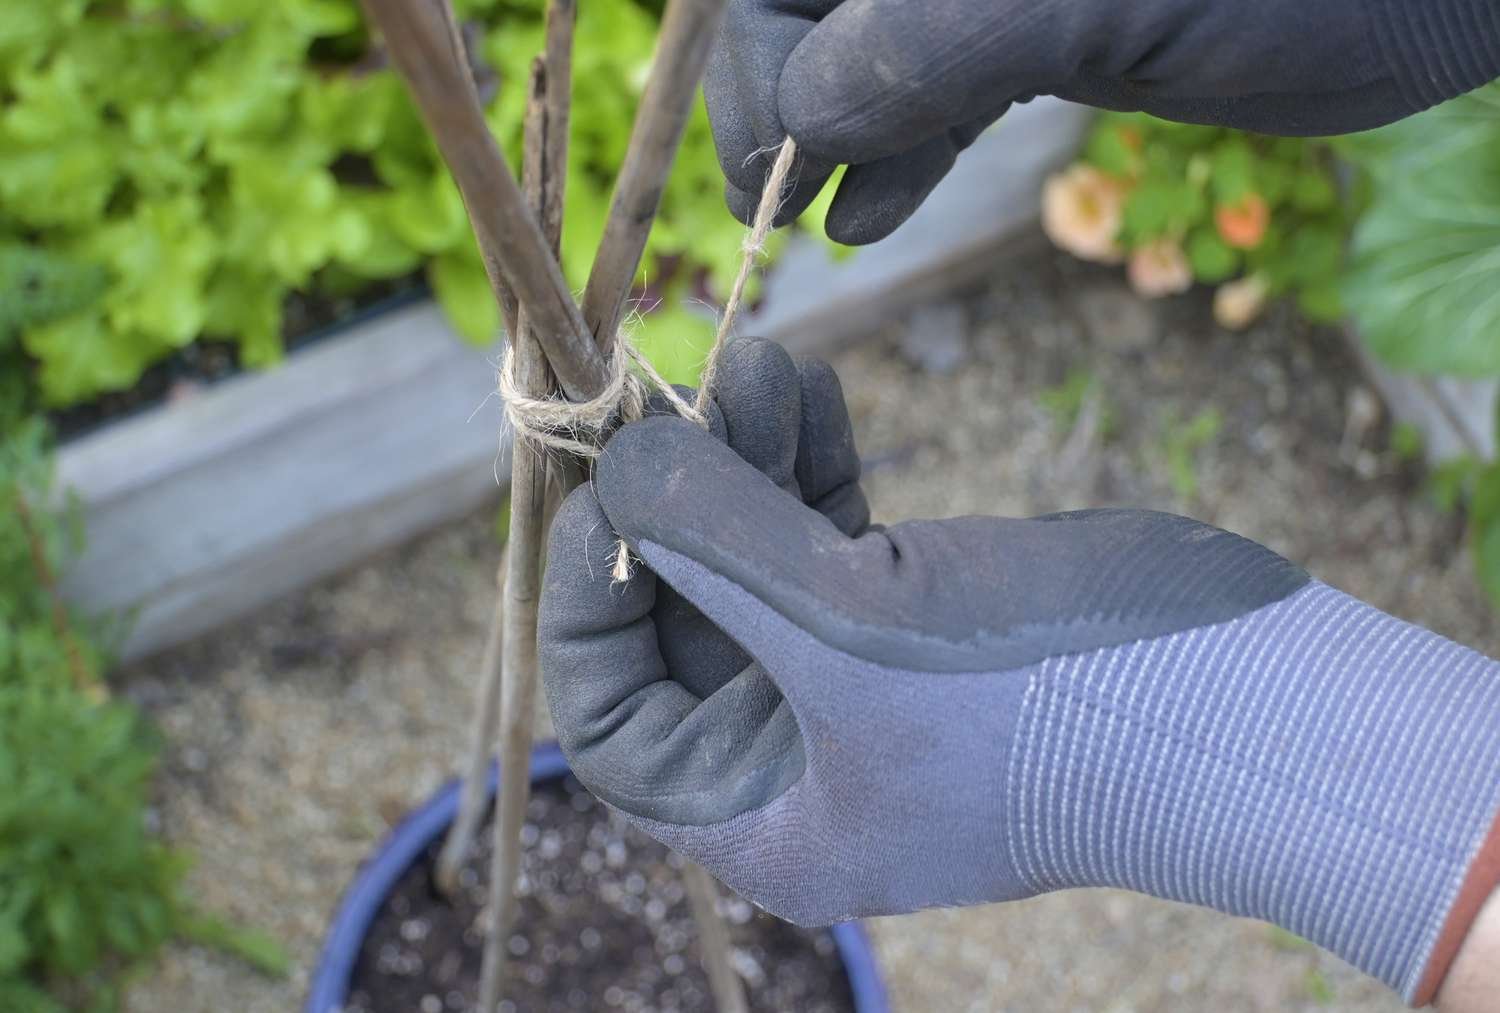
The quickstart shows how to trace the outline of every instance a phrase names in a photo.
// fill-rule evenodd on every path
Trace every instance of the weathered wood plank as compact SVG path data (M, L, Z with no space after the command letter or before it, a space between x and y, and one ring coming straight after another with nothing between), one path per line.
M64 592L87 609L134 613L133 630L123 649L127 659L192 638L393 543L454 518L499 495L496 475L509 473L488 353L466 346L448 328L435 304L425 303L392 313L298 354L287 368L231 379L188 401L158 408L64 447L59 460L60 486L76 493L84 507L89 546L64 579Z

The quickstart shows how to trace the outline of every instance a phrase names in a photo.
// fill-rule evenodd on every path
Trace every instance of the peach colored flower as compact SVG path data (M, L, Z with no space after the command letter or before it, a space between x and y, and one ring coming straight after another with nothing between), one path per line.
M1064 171L1050 176L1044 184L1042 199L1042 222L1044 230L1055 245L1081 259L1103 263L1119 263L1124 254L1117 241L1122 221L1125 191L1121 182L1086 164L1075 164Z
M1235 204L1219 205L1215 211L1215 221L1220 237L1230 246L1238 249L1249 250L1258 247L1264 239L1269 224L1270 210L1264 198L1252 191Z
M1127 266L1127 275L1133 289L1142 297L1155 298L1187 291L1193 283L1191 268L1179 242L1170 238L1162 238L1133 250Z
M1258 318L1267 304L1269 289L1265 279L1258 274L1222 284L1215 292L1213 306L1214 316L1219 325L1227 329L1238 330L1246 328Z

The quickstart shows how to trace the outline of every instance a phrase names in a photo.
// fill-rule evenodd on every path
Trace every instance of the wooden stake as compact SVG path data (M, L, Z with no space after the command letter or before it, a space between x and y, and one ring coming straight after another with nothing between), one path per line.
M545 392L548 362L565 394L575 400L591 399L606 386L609 375L606 362L686 120L727 0L670 0L652 71L585 296L589 323L572 301L555 252L537 221L548 221L547 194L556 192L556 224L561 225L561 177L552 191L534 171L536 201L528 203L489 132L448 0L364 0L459 186L494 290L517 346L518 377L524 389ZM519 440L513 452L512 508L501 631L496 645L505 673L531 672L529 689L517 678L502 681L502 764L523 779L521 790L500 791L493 883L491 928L481 985L481 1010L491 1013L497 1006L503 945L513 913L520 821L524 814L536 665L536 622L545 470L540 456ZM712 902L717 892L706 872L692 866L685 884L699 921L703 957L720 1011L738 1013L746 1008L742 987L730 964L727 938ZM528 103L528 126L540 119L543 142L527 149L556 152L539 166L547 177L566 175L566 142L548 131L543 101ZM571 45L572 0L552 0L568 4L567 29L554 32L549 9L548 51L565 35ZM563 118L568 100L553 97Z
M607 223L589 275L583 301L583 315L602 352L609 353L638 270L652 224L726 6L727 0L668 0L651 72L638 110L627 153L616 184Z
M494 818L489 905L492 920L483 955L480 988L480 1010L493 1013L499 1003L505 958L505 946L517 909L516 887L523 853L520 838L529 793L529 756L533 740L533 718L538 677L537 632L545 517L547 462L541 446L520 438L513 449L510 528L503 612L501 711L499 753L500 779ZM570 69L575 10L572 0L552 0L548 7L546 52L533 63L525 121L523 185L554 257L560 249L570 104ZM552 376L523 302L516 352L517 376L524 394L542 396L554 389Z
M748 1004L740 977L733 967L731 959L732 948L727 927L717 909L718 891L716 881L705 869L695 863L686 862L683 871L683 881L698 930L700 956L709 980L718 1013L748 1013Z
M567 397L582 401L598 395L608 384L610 371L571 295L556 257L551 251L486 123L466 60L455 49L457 35L449 0L364 0L365 6L383 34L393 61L403 76L462 193L498 301L503 305L512 291L533 321L535 333Z
M571 54L576 15L576 0L552 0L547 9L545 50L541 64L533 66L525 123L523 188L528 204L536 211L543 236L554 257L560 252L562 229L571 98ZM459 871L471 850L483 808L487 768L499 721L503 660L507 560L497 574L497 601L491 617L481 666L472 739L458 814L437 860L435 880L439 888L451 896L455 891ZM538 541L543 541L551 518L543 515ZM508 334L521 333L517 320L507 320ZM514 455L512 490L518 488ZM529 364L524 355L517 363L523 371ZM512 524L517 498L512 491ZM460 41L457 58L464 59ZM513 530L506 543L514 545ZM519 354L527 345L517 344ZM546 390L551 391L550 374Z
M460 870L469 857L485 804L488 765L492 755L500 716L500 693L502 678L502 643L505 608L505 577L509 554L504 552L496 576L497 590L481 659L471 732L469 759L465 766L458 811L435 865L434 881L440 890L451 899L456 895Z
M583 315L605 355L611 350L695 97L724 13L727 0L668 0L650 76L638 110L627 153L615 187L605 231L592 265L583 301ZM716 908L717 889L710 874L690 861L684 870L684 883L699 931L700 954L719 1013L744 1013L748 1007L742 983L732 964L728 934ZM562 475L565 493L582 477L578 468Z

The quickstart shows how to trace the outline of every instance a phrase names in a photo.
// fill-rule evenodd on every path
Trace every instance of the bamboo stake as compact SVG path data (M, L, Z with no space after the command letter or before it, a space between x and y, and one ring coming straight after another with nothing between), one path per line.
M500 780L494 817L489 905L492 920L483 955L480 988L480 1011L493 1013L499 1002L507 939L519 904L515 889L521 864L520 834L529 797L529 765L538 670L536 642L545 520L547 463L541 447L519 438L513 450L509 550L503 609L501 715L499 754ZM554 258L560 250L571 95L571 51L576 13L573 0L552 0L548 5L545 52L533 64L525 122L523 185ZM551 392L554 383L540 345L535 342L528 308L523 302L516 350L518 379L524 393L535 396Z
M447 0L413 3L402 0L364 0L459 186L502 312L519 303L535 326L512 326L512 336L534 335L565 393L574 400L594 397L608 382L606 361L568 292L555 254L550 249L519 187L490 135ZM600 345L607 352L632 284L669 169L726 0L671 0L652 76L635 130L606 229L607 250L601 249L590 278ZM689 875L686 887L700 916L704 958L720 1009L735 1013L746 1008L739 982L729 964L727 941L711 942L724 934L712 905L713 883L701 870ZM507 600L516 594L509 578L529 572L534 585L539 571L522 566L517 548L526 541L539 546L539 526L518 525L517 493L541 499L534 481L516 482L514 462L535 457L518 448L513 456L512 529L507 560ZM522 630L510 607L505 610L498 654L515 640L535 668L535 597L532 591L532 622L524 636L505 635ZM487 959L492 983L482 986L482 1010L494 1010L500 961ZM510 907L512 890L501 905L492 905L498 928L501 906ZM491 947L503 941L504 932L491 931ZM529 739L530 708L520 720ZM506 767L525 770L525 755ZM708 893L694 885L708 879Z
M544 69L534 68L528 100L522 188L531 207L537 214L543 236L555 258L560 250L571 98L571 54L577 0L552 0L547 9ZM435 881L444 894L454 894L459 872L471 850L485 800L485 777L499 721L503 660L507 560L503 561L497 576L497 598L486 636L469 757L458 813L437 861ZM516 507L515 459L513 455L512 518ZM551 518L544 513L540 541L544 542ZM507 323L509 335L521 333L516 320ZM456 60L466 60L458 42ZM538 82L536 74L545 74L545 80Z
M551 254L540 229L489 130L467 64L455 50L456 31L448 0L364 0L365 6L383 34L393 61L403 76L461 192L497 296L503 307L509 289L531 316L536 334L567 397L586 401L607 387L610 371L571 296L556 256Z
M726 0L670 0L666 9L650 76L639 107L625 159L616 183L605 231L593 262L583 300L583 314L601 350L607 354L613 344L693 103L726 7ZM748 1005L741 980L732 965L728 934L716 907L717 889L710 874L690 861L684 869L684 885L698 926L701 958L719 1013L746 1013ZM562 473L564 494L582 479L580 468Z
M727 927L717 909L718 892L716 882L708 872L696 863L686 862L683 869L683 881L698 930L700 955L709 980L718 1013L748 1013L748 1005L738 973L734 970L730 957L732 949Z
M457 893L459 872L470 854L486 798L487 771L500 717L500 692L502 677L502 646L507 553L503 553L496 575L497 590L481 659L471 734L469 758L465 768L458 811L435 865L434 880L439 889L450 898Z
M670 0L665 11L652 69L637 114L629 146L615 188L604 234L592 265L583 300L583 315L602 352L608 355L628 299L677 149L728 0Z

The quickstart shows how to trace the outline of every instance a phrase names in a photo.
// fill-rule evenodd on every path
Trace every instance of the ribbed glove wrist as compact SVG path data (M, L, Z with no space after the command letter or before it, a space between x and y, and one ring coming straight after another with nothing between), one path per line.
M1500 6L1489 0L1380 0L1375 6L1375 29L1381 48L1413 113L1472 90L1500 77Z

